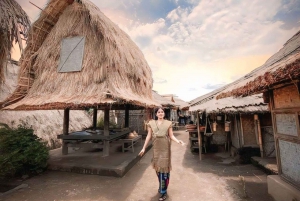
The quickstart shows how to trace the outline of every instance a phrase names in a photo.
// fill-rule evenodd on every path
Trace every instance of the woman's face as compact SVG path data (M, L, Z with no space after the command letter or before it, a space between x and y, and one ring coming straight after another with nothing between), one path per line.
M159 119L163 119L165 115L164 111L160 108L157 112L156 115L158 118Z

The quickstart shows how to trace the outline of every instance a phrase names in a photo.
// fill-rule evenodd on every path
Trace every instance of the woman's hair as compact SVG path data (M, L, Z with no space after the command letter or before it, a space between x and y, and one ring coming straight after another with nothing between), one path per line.
M160 107L156 107L158 108L155 108L154 113L155 111L155 115L154 119L157 120L158 118L156 115L159 109L162 109L164 112L165 114L165 112L164 108ZM167 116L164 116L164 120L166 117Z
M154 112L155 112L156 115L158 111L160 109L161 109L165 112L164 108L160 107L156 107L158 108L155 108Z

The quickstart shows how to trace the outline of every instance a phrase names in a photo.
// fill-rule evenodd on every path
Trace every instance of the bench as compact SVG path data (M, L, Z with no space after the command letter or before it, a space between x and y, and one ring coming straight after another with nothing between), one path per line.
M130 139L121 139L122 141L122 152L125 152L125 150L132 150L130 151L134 152L134 144L136 144L139 140L141 145L142 145L142 137L143 136L139 135L137 137ZM126 147L125 148L126 143L128 144L128 143L130 144Z

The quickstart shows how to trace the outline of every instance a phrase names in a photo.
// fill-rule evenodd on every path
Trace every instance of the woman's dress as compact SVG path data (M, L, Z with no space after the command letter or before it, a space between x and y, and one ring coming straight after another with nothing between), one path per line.
M172 122L167 120L163 120L163 121L159 126L157 121L153 120L151 120L147 125L151 127L152 131L153 152L152 165L156 172L167 173L171 172L171 141L168 134L168 129L172 126Z

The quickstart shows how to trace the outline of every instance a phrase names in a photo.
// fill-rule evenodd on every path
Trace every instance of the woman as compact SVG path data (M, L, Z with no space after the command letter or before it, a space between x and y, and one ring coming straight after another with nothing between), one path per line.
M152 165L155 170L159 180L159 188L158 190L161 195L159 200L165 200L167 197L167 189L169 182L171 166L171 139L179 144L184 145L182 141L177 139L173 134L172 127L172 122L164 119L165 113L162 107L155 109L155 113L157 117L157 120L153 120L149 121L148 126L148 133L143 147L139 154L141 157L145 152L145 148L146 150L147 145L151 138L153 139L153 152Z

